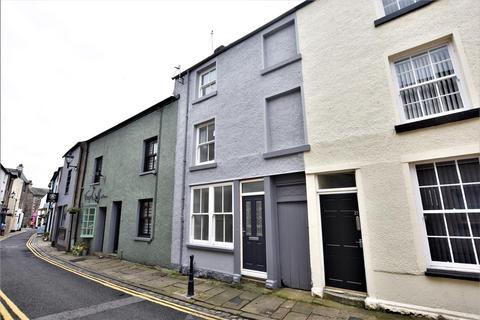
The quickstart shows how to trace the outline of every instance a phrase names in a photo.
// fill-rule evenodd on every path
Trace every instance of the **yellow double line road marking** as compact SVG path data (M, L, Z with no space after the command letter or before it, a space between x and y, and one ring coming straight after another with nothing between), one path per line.
M0 291L0 297L8 306L17 317L21 320L28 320L29 318L11 301L5 294L1 289ZM3 319L8 320L13 320L13 318L7 309L0 300L0 313Z
M223 318L200 311L156 297L152 295L133 290L87 274L78 271L70 267L61 264L50 258L46 257L38 252L36 248L34 248L32 244L35 234L33 234L29 239L26 245L29 250L38 258L58 267L82 277L118 291L126 293L132 296L138 297L151 302L189 314L208 320L221 320Z

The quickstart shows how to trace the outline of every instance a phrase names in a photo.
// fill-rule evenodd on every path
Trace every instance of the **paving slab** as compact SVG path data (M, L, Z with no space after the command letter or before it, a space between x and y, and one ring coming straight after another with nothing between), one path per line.
M218 306L220 306L238 296L242 293L240 290L234 289L227 289L221 293L216 295L211 298L210 298L205 302Z
M173 284L178 282L178 280L165 277L150 281L144 285L148 285L147 286L159 289L169 286L173 285Z
M281 307L290 309L295 305L296 301L292 300L288 300L284 302L281 306Z
M294 312L301 313L307 315L307 316L311 314L313 310L314 306L312 304L301 302L296 302L294 306L293 306L291 310Z
M271 316L272 318L277 319L283 319L290 311L290 309L289 308L279 307Z
M196 294L194 297L195 300L205 301L209 299L214 296L219 294L226 290L226 288L220 287L216 287L207 291Z
M309 317L303 313L291 312L287 314L287 316L283 319L286 320L305 320Z
M259 297L248 304L243 308L242 308L245 312L267 316L272 315L285 300L281 298L275 296L269 295L265 295Z
M283 288L276 290L273 294L282 298L290 300L300 301L308 303L311 303L314 299L310 292L307 291L288 288Z
M341 316L341 314L340 310L333 308L326 307L318 305L314 306L313 307L312 313L323 317L326 318L335 318Z

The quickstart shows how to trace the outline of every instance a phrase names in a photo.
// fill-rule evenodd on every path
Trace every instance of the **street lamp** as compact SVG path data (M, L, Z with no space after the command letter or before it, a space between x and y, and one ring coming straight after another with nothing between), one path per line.
M76 170L77 166L75 166L71 165L72 160L73 162L74 156L72 155L66 155L65 157L67 165L67 168L75 168Z

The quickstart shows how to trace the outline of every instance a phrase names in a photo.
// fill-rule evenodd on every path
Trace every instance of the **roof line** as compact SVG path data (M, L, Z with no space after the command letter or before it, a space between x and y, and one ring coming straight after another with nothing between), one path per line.
M198 67L208 61L240 43L247 39L277 22L296 11L311 3L312 3L316 0L306 0L289 10L277 17L263 25L249 33L224 47L216 51L199 62L190 67L179 74L171 78L173 79L177 79L184 76L187 72Z
M165 106L177 100L180 97L178 96L171 96L146 109L142 111L112 127L104 131L85 141L85 142L90 143L121 128L144 116L149 114L155 111L160 108Z

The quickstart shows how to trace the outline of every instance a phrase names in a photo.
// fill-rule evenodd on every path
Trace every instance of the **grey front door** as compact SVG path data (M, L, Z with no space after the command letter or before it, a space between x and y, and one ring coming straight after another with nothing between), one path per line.
M349 194L320 195L321 217L323 238L324 260L326 285L336 287L360 291L366 291L366 285L361 231L357 199L357 195L354 192Z
M243 255L243 268L245 269L266 272L265 229L264 198L263 194L258 196L244 196L242 200L243 215L242 213Z
M281 278L282 286L298 289L311 290L311 271L310 266L308 220L307 202L299 201L301 202L279 202L277 205L277 210L279 222L280 261L281 271Z

